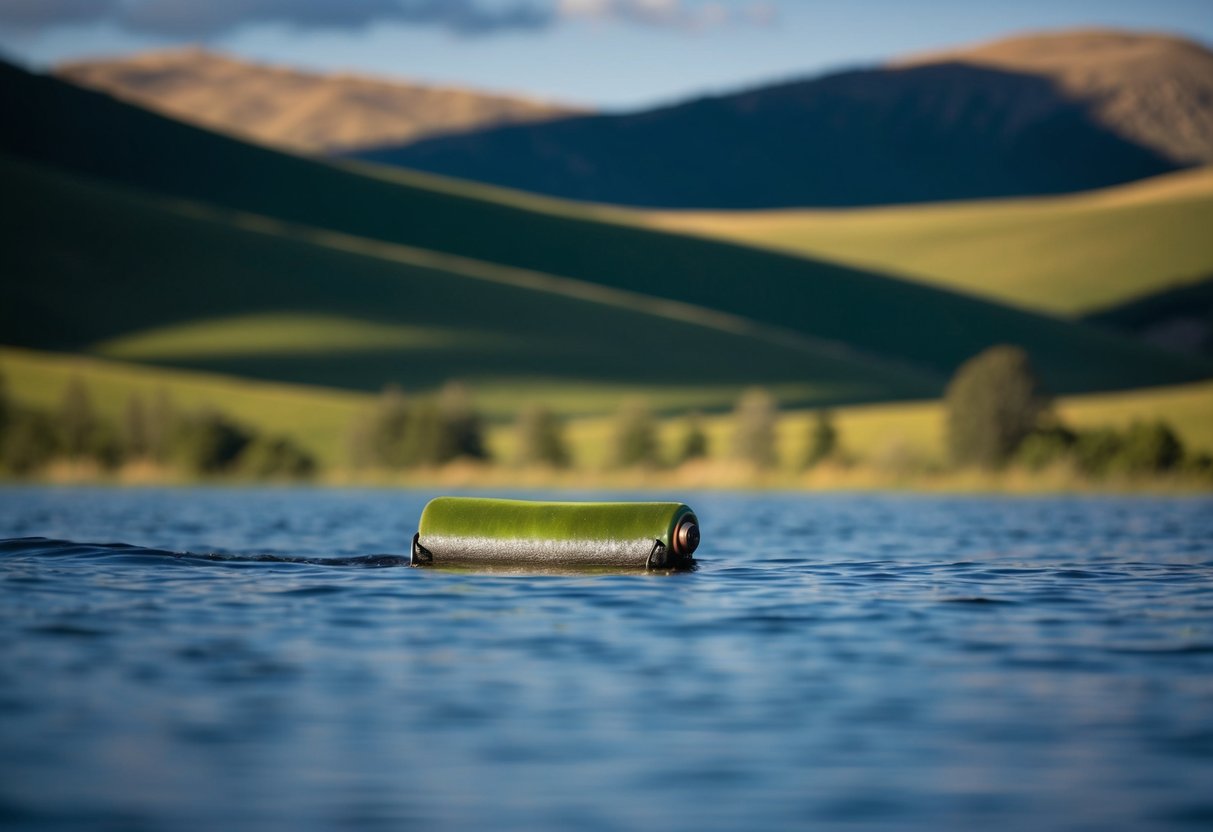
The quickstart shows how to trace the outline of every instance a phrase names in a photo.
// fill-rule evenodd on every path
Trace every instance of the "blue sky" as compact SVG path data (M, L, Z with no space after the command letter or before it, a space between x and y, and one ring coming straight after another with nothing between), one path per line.
M335 69L526 94L609 109L624 109L831 69L874 63L910 52L998 37L1012 32L1085 26L1105 26L1166 31L1213 43L1213 9L1207 0L1020 0L1016 3L983 4L969 0L834 2L783 0L0 0L0 53L31 66L44 67L63 60L198 43L251 58L304 67Z

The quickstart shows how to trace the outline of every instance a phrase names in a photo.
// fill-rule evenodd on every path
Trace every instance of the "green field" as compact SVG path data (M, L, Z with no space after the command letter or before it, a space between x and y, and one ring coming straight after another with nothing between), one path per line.
M164 392L181 411L209 408L221 410L247 425L291 437L315 454L323 466L338 465L345 463L345 437L353 418L373 401L370 395L332 389L246 380L209 373L159 369L94 358L0 347L0 369L10 397L21 404L46 409L57 408L69 381L77 377L87 385L98 415L115 422L120 420L131 396L138 395L147 403Z
M709 236L875 269L929 284L1034 309L1064 315L1081 315L1213 276L1213 168L1201 168L1104 190L1067 196L832 211L671 212L644 214L640 220L659 228Z
M70 379L77 377L87 382L101 415L117 420L132 393L148 399L166 391L180 409L217 407L244 423L267 432L291 436L315 454L326 468L346 465L346 437L352 421L375 402L372 396L324 388L251 381L207 373L150 368L115 361L0 347L0 371L14 400L42 408L56 408ZM883 466L905 459L917 463L938 463L943 461L943 412L937 401L843 407L834 411L843 453L861 464ZM1063 397L1056 404L1063 421L1076 427L1125 426L1135 420L1166 419L1191 449L1213 452L1213 381L1195 384L1117 393ZM613 425L609 416L571 418L565 432L577 466L591 469L603 467L609 458ZM489 413L488 443L496 459L507 463L514 458L513 412L503 409L518 393L502 389L474 390L476 405ZM810 412L793 410L783 413L779 423L779 445L783 459L790 463L803 458ZM728 457L733 426L726 413L704 419L713 457ZM660 419L659 431L666 454L672 454L685 427L681 417ZM624 395L644 394L642 387L617 390L615 406ZM598 403L603 410L612 405L604 400Z
M149 363L369 391L392 379L417 390L457 377L478 384L499 379L508 389L578 387L606 405L632 385L667 392L675 401L713 406L698 390L736 391L741 383L764 383L802 404L933 397L960 363L995 342L1027 347L1049 388L1064 392L1105 390L1206 379L1213 371L1206 361L1178 357L1099 330L860 269L646 229L610 220L614 211L579 210L423 177L367 175L363 170L302 159L202 131L46 78L2 67L0 92L24 117L5 125L0 148L14 159L3 168L5 190L28 196L3 204L3 268L15 297L0 312L5 342L35 348L125 356Z

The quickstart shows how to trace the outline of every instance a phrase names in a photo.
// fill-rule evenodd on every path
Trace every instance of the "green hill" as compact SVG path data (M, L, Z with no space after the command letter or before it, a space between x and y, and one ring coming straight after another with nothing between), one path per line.
M721 238L882 271L943 288L953 289L1028 308L1065 315L1079 315L1201 280L1213 273L1213 166L1098 191L1068 196L839 211L672 212L644 215L653 227Z
M0 129L0 151L27 161L5 166L6 190L24 195L2 208L4 269L12 300L0 310L5 342L31 347L95 351L240 374L368 389L390 378L421 386L448 377L500 377L609 385L600 402L612 407L622 387L705 389L746 381L797 386L802 400L854 400L916 396L936 392L957 365L989 344L1012 341L1028 348L1050 388L1059 392L1123 388L1199 379L1210 374L1207 362L1177 358L1099 330L854 268L604 221L594 211L579 211L405 175L378 176L240 143L44 77L0 66L0 99L13 117Z
M392 379L414 389L433 387L454 376L493 389L546 388L573 379L619 389L667 388L680 397L705 387L712 406L727 404L740 386L751 382L783 386L789 399L848 401L924 395L938 381L727 315L543 275L338 235L322 235L278 222L164 200L64 176L27 163L0 160L0 181L9 192L27 194L19 210L0 209L4 229L22 244L5 248L0 260L11 281L10 302L0 314L8 342L258 378L371 390ZM564 410L578 409L566 395Z

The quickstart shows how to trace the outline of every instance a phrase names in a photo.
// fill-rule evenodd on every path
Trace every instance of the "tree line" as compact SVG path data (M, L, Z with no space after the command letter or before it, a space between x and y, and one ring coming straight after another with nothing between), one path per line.
M575 461L566 437L564 420L545 405L530 404L520 409L513 424L515 450L512 459L492 460L484 438L484 421L472 407L470 394L464 385L450 382L436 395L407 396L396 384L385 387L375 404L355 420L349 435L349 458L354 469L401 470L442 465L458 459L569 469ZM625 399L614 419L607 457L612 468L658 468L674 466L710 456L712 450L703 415L695 411L684 417L680 436L671 452L661 447L658 420L642 398ZM755 387L741 395L734 412L736 456L762 470L779 465L776 437L779 404L769 392ZM830 411L823 409L812 417L803 468L811 467L834 455L839 441Z
M89 463L108 472L132 462L146 462L193 477L308 478L318 472L315 456L288 437L260 432L213 408L184 410L163 390L149 396L130 394L118 419L100 416L88 386L78 376L67 383L57 407L42 409L16 404L9 396L0 373L0 472L18 476L35 475L60 461ZM1013 465L1036 471L1063 465L1091 478L1184 472L1213 477L1213 457L1189 451L1166 421L1137 422L1122 430L1109 427L1079 429L1064 423L1022 348L1004 345L990 348L962 365L947 386L944 399L949 466L999 470ZM514 422L514 452L510 459L492 459L485 437L485 423L465 385L452 381L433 394L411 395L391 384L353 422L347 434L347 460L353 470L403 470L439 467L458 459L570 470L575 462L562 418L547 407L534 403L519 409ZM682 416L672 445L663 448L657 418L641 397L624 400L613 419L604 455L610 468L673 468L702 459L730 457L758 470L809 470L830 460L849 466L831 410L819 409L810 414L798 459L782 458L778 437L779 405L770 391L756 387L742 392L732 411L730 448L714 448L701 412Z
M953 464L995 470L1017 464L1035 472L1054 465L1067 465L1094 479L1114 475L1148 475L1184 471L1202 476L1213 475L1213 457L1206 453L1193 453L1186 449L1176 432L1165 420L1136 421L1124 429L1105 427L1082 429L1065 424L1039 379L1026 352L1017 346L1001 345L985 350L960 367L945 391L948 447Z
M312 476L318 468L314 456L289 437L267 434L241 423L215 408L184 410L163 389L148 397L137 393L129 395L118 420L105 417L97 410L90 387L78 376L70 379L56 408L39 408L15 403L8 394L4 378L0 374L0 472L18 476L36 475L57 463L86 464L110 473L129 463L146 463L194 477L236 475L244 477L300 479Z

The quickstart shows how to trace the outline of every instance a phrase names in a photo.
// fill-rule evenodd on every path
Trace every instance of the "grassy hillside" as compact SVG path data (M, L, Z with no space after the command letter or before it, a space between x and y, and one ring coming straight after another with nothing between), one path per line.
M644 215L654 227L732 240L883 271L926 283L1025 307L1065 315L1079 315L1213 276L1213 166L1098 191L1071 196L840 211L667 212Z
M1133 333L1145 341L1176 350L1196 354L1213 355L1213 276L1202 281L1165 290L1116 306L1100 310L1086 318L1091 322Z
M1170 159L1187 164L1213 164L1213 54L1204 45L1170 35L1106 29L1081 29L1070 31L1030 33L968 47L912 57L896 65L909 66L957 61L972 65L1035 75L1049 79L1068 95L1086 101L1095 119L1115 132L1154 149Z
M336 152L415 140L424 137L498 125L542 120L573 114L576 110L522 98L485 94L469 90L362 77L346 73L318 73L253 62L192 47L110 58L74 62L56 68L56 74L74 83L102 91L195 124L297 152L314 153Z
M123 197L96 186L19 182L51 174L10 166L10 191L31 194L28 204L4 204L4 265L17 291L1 322L9 343L55 349L148 350L148 339L198 339L199 325L240 328L244 316L329 316L326 338L353 319L406 330L377 330L374 337L412 341L447 329L460 346L402 361L399 342L388 352L361 350L357 371L339 355L293 359L276 355L182 357L178 348L171 363L238 373L365 388L402 374L412 379L509 373L541 376L557 365L560 378L661 386L675 374L689 385L728 384L743 372L753 381L859 382L853 398L904 395L928 382L935 392L957 365L989 344L1011 341L1027 347L1053 391L1112 389L1203 378L1210 366L1169 356L1096 330L857 269L602 221L588 213L558 213L471 194L466 186L438 187L427 177L373 176L236 142L56 81L0 67L0 96L10 111L24 114L0 130L0 150L42 164L192 204L187 211L142 210L132 192ZM510 349L471 344L467 332L526 333ZM350 279L350 254L371 255L356 268L372 276ZM541 291L542 302L517 302L524 287ZM679 327L713 330L711 346ZM585 304L576 315L565 314L573 300ZM869 386L878 367L882 393ZM448 280L455 272L473 282Z
M647 386L664 392L658 403L689 400L701 406L723 406L747 383L776 385L791 401L851 401L923 395L938 381L727 315L545 275L333 234L324 235L288 224L162 200L64 176L40 167L0 159L0 182L10 191L28 194L18 211L0 208L0 221L20 244L0 251L0 265L11 280L10 302L0 312L7 342L275 380L374 390L390 379L415 390L456 378L506 394L523 390L536 397L571 382L602 387L597 403L566 389L559 398L564 410L602 407L604 398Z
M288 435L312 452L324 466L345 464L345 438L352 420L373 398L368 395L327 388L243 380L218 374L161 369L87 357L0 347L0 370L11 398L25 405L52 410L58 406L70 379L79 378L87 384L98 415L118 423L132 394L141 396L146 403L165 392L182 411L216 407L245 424L276 434Z

